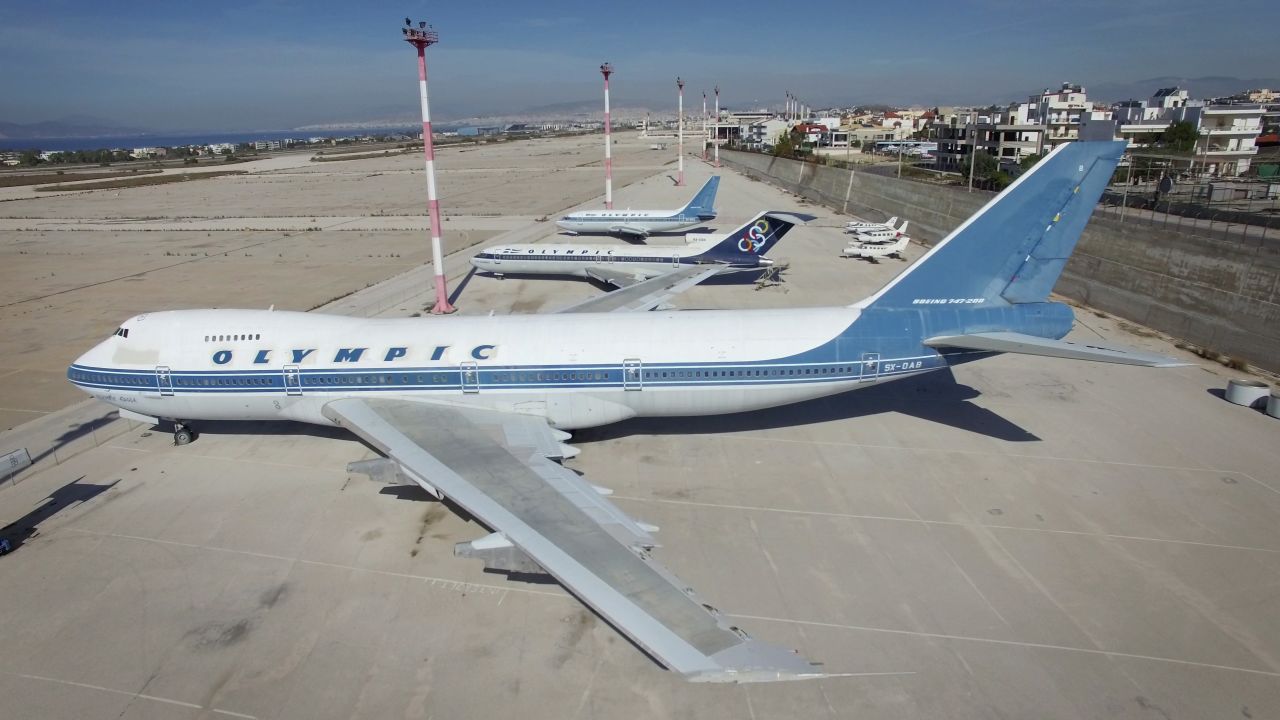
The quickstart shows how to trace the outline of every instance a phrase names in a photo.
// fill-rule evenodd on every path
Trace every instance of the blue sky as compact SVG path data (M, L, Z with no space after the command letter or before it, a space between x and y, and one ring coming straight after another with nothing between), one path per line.
M1280 51L1270 42L1280 19L1280 6L1268 0L1125 0L1058 1L1014 0L804 3L739 0L733 3L510 2L499 0L477 3L277 1L196 3L56 0L0 5L0 121L30 122L79 114L160 130L280 130L304 124L415 115L416 73L412 49L398 38L405 14L434 24L442 42L428 51L433 113L442 118L522 109L543 104L595 99L599 94L598 64L607 60L616 66L613 87L616 105L631 100L674 103L674 78L686 78L686 101L700 105L700 91L719 84L727 107L779 102L788 89L816 104L862 102L941 104L1001 102L1068 80L1088 85L1163 76L1280 76Z

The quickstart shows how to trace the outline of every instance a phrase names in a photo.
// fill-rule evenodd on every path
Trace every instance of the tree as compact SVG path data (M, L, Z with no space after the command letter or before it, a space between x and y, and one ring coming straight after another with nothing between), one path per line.
M1040 154L1031 154L1022 158L1019 164L1021 169L1025 171L1029 169L1043 159L1044 155Z
M1165 148L1182 152L1192 151L1199 136L1199 132L1194 123L1183 121L1171 125L1162 132L1160 142Z
M773 155L780 157L794 157L795 153L795 145L790 133L784 130L779 135L776 139L773 146Z

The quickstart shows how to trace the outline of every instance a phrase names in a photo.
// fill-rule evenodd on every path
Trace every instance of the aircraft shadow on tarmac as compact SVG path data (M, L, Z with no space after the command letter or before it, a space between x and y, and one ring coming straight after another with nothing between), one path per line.
M1008 442L1036 442L1042 439L992 411L969 402L981 394L976 390L956 382L950 370L942 370L841 394L780 407L728 415L663 418L638 418L606 426L574 431L575 440L594 441L637 435L705 434L771 429L842 420L895 412Z
M83 476L56 489L39 504L36 508L0 529L0 538L9 541L11 552L17 550L30 539L39 535L40 525L56 514L73 506L84 503L114 487L120 480L116 480L108 484L82 484Z
M85 422L71 424L66 431L56 438L49 448L31 458L31 465L35 465L45 458L51 456L64 446L101 428L115 421L117 417L115 410L111 408L103 409L99 416Z

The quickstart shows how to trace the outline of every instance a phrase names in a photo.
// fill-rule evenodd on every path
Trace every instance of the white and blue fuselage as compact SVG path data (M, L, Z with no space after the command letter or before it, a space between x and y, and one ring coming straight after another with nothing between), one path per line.
M130 318L117 333L79 358L67 371L70 381L96 398L144 416L185 420L291 420L330 425L320 410L328 401L344 397L392 397L452 403L545 416L557 427L567 429L597 426L637 416L672 416L729 413L794 403L945 366L942 355L917 343L890 343L899 349L855 347L846 342L862 311L852 307L792 310L672 312L395 319L372 320L303 313L253 310L193 310L152 313Z
M665 210L622 210L584 211L568 214L556 222L559 227L575 233L609 234L643 238L654 232L670 232L692 228L716 218L714 202L719 182L719 176L712 176L687 205L679 209Z

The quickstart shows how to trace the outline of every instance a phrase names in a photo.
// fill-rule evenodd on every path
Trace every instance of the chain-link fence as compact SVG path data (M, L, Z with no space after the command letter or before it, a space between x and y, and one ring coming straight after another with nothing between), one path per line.
M1104 192L1097 210L1107 217L1122 222L1144 223L1168 228L1172 230L1256 245L1280 239L1280 182L1202 180L1177 183L1167 180L1113 185Z

